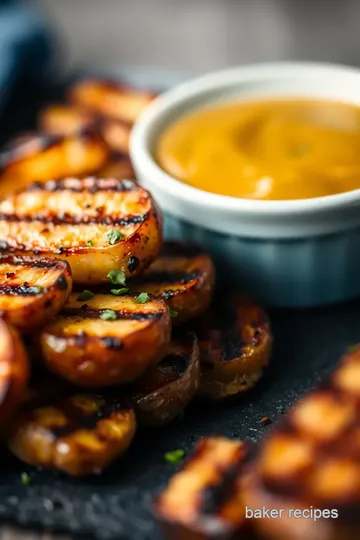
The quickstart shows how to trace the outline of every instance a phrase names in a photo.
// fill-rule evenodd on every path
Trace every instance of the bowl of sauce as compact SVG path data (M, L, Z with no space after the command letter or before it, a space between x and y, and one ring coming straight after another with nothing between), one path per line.
M204 244L214 257L220 272L232 286L245 288L268 304L279 306L308 306L322 305L360 296L360 197L360 70L322 64L281 63L236 68L204 76L184 84L164 94L147 109L135 127L131 142L131 156L139 181L153 192L165 212L166 236L195 239Z

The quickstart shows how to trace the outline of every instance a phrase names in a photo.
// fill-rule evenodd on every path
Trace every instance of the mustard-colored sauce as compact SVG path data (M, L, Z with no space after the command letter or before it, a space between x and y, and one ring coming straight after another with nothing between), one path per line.
M183 117L168 127L159 139L155 152L158 163L168 173L178 179L202 190L219 194L244 198L281 200L310 198L338 193L360 188L360 106L322 100L285 99L248 102L239 102L203 109Z

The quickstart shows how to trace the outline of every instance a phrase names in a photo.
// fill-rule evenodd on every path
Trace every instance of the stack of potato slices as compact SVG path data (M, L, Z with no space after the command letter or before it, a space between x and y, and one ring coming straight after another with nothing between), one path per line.
M0 437L21 460L36 466L57 469L72 475L87 475L101 472L128 449L138 427L162 426L176 418L194 397L217 400L238 395L252 387L261 376L269 361L272 338L267 316L261 308L244 296L224 298L222 308L214 301L215 273L213 262L199 245L180 242L162 242L162 213L151 194L128 177L132 175L128 153L130 127L155 94L100 80L86 80L75 84L70 90L66 104L52 105L40 113L41 133L19 138L1 156L0 187ZM119 170L126 162L128 169Z
M193 454L180 472L171 479L169 485L156 501L155 510L168 538L195 538L210 539L240 537L235 534L251 528L256 537L274 540L353 540L360 537L360 443L359 435L360 401L360 345L342 358L338 367L323 386L311 392L294 407L279 426L270 433L246 461L243 442L214 438L200 441ZM213 504L208 507L210 484ZM246 516L251 519L244 519L247 508L252 511Z

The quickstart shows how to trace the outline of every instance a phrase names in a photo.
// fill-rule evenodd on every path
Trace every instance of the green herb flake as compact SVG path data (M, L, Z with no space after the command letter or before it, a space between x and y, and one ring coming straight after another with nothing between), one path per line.
M284 414L285 410L284 406L280 405L277 409L279 414Z
M116 312L110 309L105 309L107 310L103 310L100 314L100 319L105 320L115 320L117 319L117 315Z
M95 294L88 290L85 290L75 299L79 302L86 301L94 297L95 295Z
M119 242L124 235L117 229L112 229L106 233L106 236L108 240L110 245L114 245Z
M107 275L107 277L112 284L117 285L121 285L125 286L126 284L126 277L124 272L120 270L111 270Z
M123 288L115 289L111 289L111 293L114 295L119 296L126 294L129 290L129 289L125 287Z
M93 244L92 240L87 240L86 242L87 246L92 247L93 245Z
M173 464L178 464L183 458L185 454L184 450L180 449L177 449L166 453L164 456L165 460L170 463Z
M40 286L33 286L32 288L31 286L31 291L35 294L40 294L43 290L44 289Z
M29 474L25 472L22 472L21 475L21 482L22 484L27 486L31 484L32 480Z
M138 304L142 304L146 303L149 299L150 298L148 293L144 292L143 292L139 294L138 297L133 300L133 302Z
M169 307L168 306L168 311L170 318L176 318L178 316L178 312L174 310Z

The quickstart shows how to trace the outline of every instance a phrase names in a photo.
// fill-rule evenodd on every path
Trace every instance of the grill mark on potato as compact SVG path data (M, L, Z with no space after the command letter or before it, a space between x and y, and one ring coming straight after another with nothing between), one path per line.
M188 283L196 279L201 276L201 271L185 272L151 271L143 276L139 276L139 278L132 278L131 285L136 286L136 284L141 283L145 281L150 284L174 284L179 283L183 285ZM167 291L170 293L177 293L177 291Z
M43 191L44 192L49 192L70 191L79 193L85 191L94 194L101 191L110 192L127 192L134 191L139 188L133 181L124 179L120 182L116 180L106 179L99 179L92 181L89 180L85 188L84 183L74 181L70 182L65 179L57 181L51 180L45 183L36 182L27 187L26 191L33 192Z
M37 296L47 292L47 289L43 288L40 292L36 286L32 286L26 283L21 285L9 284L2 283L4 284L0 284L0 295L17 296Z
M40 222L47 225L85 225L90 224L111 225L128 226L143 223L147 218L149 213L134 215L121 218L99 212L96 216L82 215L75 216L64 212L65 213L53 214L24 215L20 216L14 213L8 214L0 213L0 221L19 223L23 222L25 223Z
M103 400L103 404L99 405L94 401L95 409L93 413L86 413L80 408L75 406L71 399L65 400L62 402L59 408L64 413L67 418L67 423L61 426L53 426L48 428L54 437L58 438L65 437L79 430L86 430L91 431L95 430L98 422L105 419L111 418L112 415L120 410L129 410L129 406L123 403L119 400L115 398L107 396L106 397L97 395L93 398Z
M122 340L115 336L109 336L101 337L88 335L85 331L78 334L71 336L71 340L76 346L85 348L90 341L101 341L102 345L107 349L117 350L121 350L124 346Z
M99 319L101 313L108 310L107 308L99 309L94 308L90 308L87 304L83 304L80 308L73 308L67 307L62 310L62 315L69 316L75 316L81 319ZM144 312L140 313L123 310L116 310L110 309L115 312L117 316L117 320L132 320L137 321L156 320L160 319L163 315L163 311Z
M29 258L25 256L20 258L12 255L8 255L2 254L0 257L0 264L7 264L13 266L22 266L31 268L35 268L57 270L55 269L63 270L64 266L63 261L53 258L50 260L46 258ZM58 280L65 279L61 275Z

